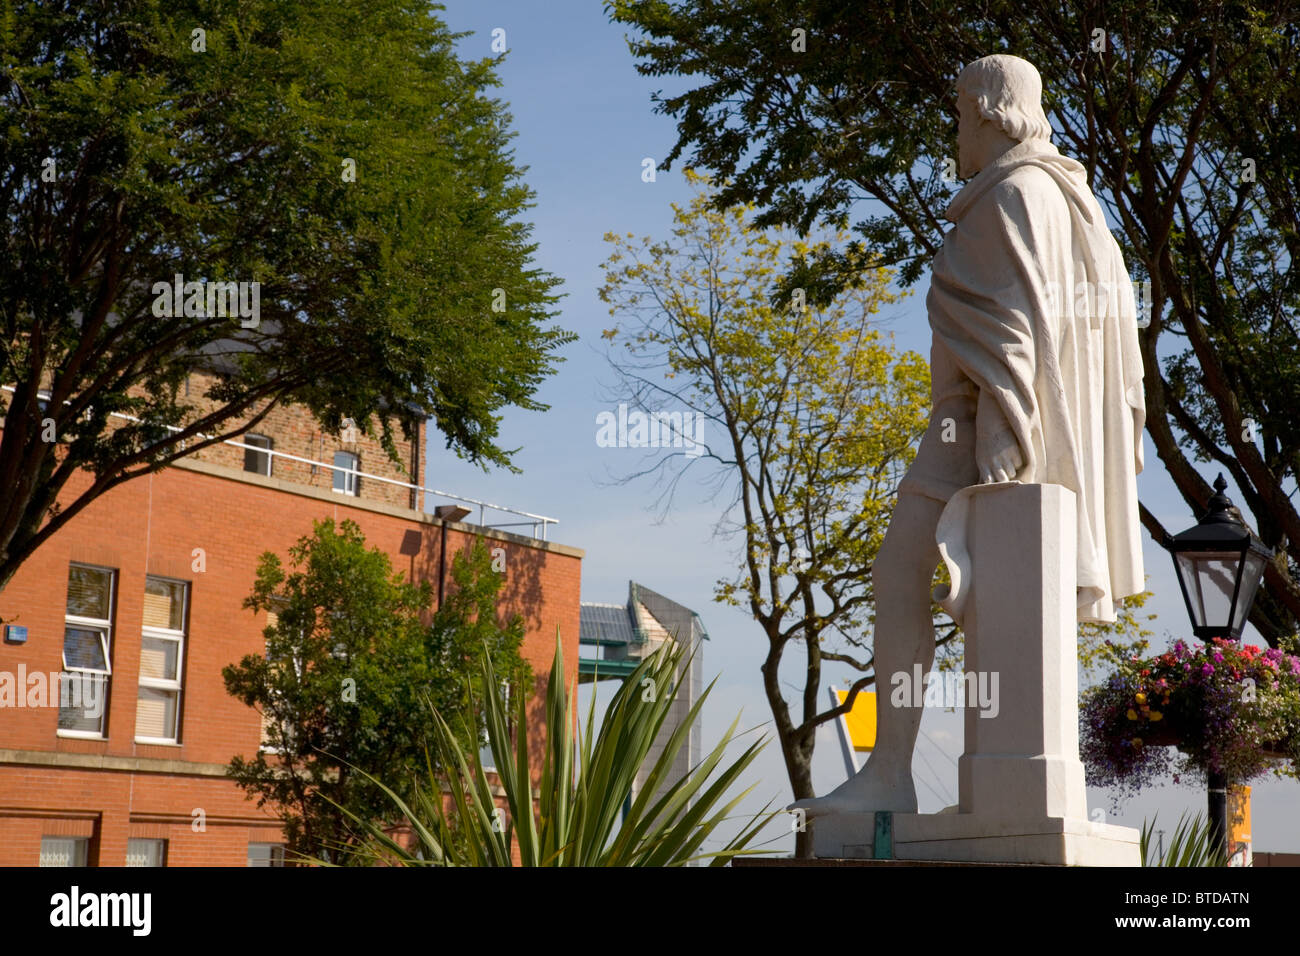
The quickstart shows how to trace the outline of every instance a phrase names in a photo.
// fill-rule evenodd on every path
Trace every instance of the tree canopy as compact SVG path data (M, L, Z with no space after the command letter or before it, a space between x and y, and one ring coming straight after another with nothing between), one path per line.
M1293 412L1300 389L1300 281L1293 263L1300 248L1300 26L1290 3L1082 2L1032 8L999 0L843 4L829 0L758 2L616 0L605 5L611 19L640 30L629 41L642 75L678 77L689 88L657 99L657 109L677 119L678 139L665 160L709 170L725 183L714 198L717 209L753 202L755 225L809 229L819 223L852 230L854 239L794 261L772 295L777 302L797 286L823 302L858 282L876 261L897 268L904 283L916 282L943 241L945 207L960 186L954 175L957 73L964 64L991 53L1011 53L1033 62L1042 76L1045 108L1062 151L1081 160L1114 225L1150 323L1139 332L1146 374L1147 432L1180 494L1199 515L1211 494L1207 462L1230 473L1259 537L1276 550L1250 619L1273 646L1300 623L1300 516L1295 489L1300 467L1300 421ZM1141 521L1158 541L1168 531L1145 505Z
M0 5L0 210L5 226L0 264L0 375L5 415L0 453L0 588L34 549L103 492L203 447L241 434L279 403L303 403L332 431L348 416L367 429L373 413L391 455L393 426L431 418L455 452L477 462L511 467L511 453L496 443L501 408L544 409L533 396L571 336L549 325L558 280L533 267L529 225L519 218L532 199L508 145L510 116L489 94L497 81L492 60L460 60L448 29L421 3L399 0L243 0L239 3L132 0L91 4L41 1ZM190 394L187 381L196 370L220 372L205 394ZM236 283L227 305L214 283Z

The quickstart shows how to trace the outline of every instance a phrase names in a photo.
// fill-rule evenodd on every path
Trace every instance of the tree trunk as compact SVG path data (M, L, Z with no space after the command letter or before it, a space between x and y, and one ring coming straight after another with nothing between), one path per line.
M783 740L782 747L786 762L787 770L795 800L812 798L816 796L811 779L811 763L809 750L800 739ZM794 820L796 840L795 857L799 859L811 859L813 855L812 833L805 818L796 815Z

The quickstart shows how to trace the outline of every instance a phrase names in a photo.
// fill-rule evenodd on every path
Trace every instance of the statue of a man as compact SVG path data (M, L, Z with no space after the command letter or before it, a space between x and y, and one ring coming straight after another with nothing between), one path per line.
M900 486L897 505L872 572L876 596L875 661L878 736L874 752L861 772L825 797L795 803L810 813L918 810L910 763L922 713L920 706L891 706L891 676L929 670L935 655L931 587L940 556L935 532L946 503L963 488L980 483L1016 481L1067 486L1077 496L1077 613L1080 621L1114 621L1114 601L1144 589L1135 476L1142 468L1141 432L1145 417L1135 298L1121 254L1078 162L1058 154L1041 103L1041 78L1032 64L1013 56L995 54L966 65L957 80L959 175L971 179L952 201L945 216L954 223L934 260L927 306L932 331L932 417L913 464Z

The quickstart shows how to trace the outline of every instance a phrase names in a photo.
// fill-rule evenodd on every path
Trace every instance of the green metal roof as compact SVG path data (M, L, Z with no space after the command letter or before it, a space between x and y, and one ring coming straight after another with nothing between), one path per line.
M580 682L586 683L590 680L613 679L623 680L632 674L641 661L636 660L610 661L580 658L578 664Z

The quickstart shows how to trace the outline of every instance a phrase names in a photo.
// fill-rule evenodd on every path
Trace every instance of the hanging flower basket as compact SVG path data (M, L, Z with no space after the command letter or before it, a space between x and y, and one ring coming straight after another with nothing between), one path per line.
M1085 692L1081 702L1080 748L1089 784L1134 793L1169 773L1223 773L1232 784L1242 784L1270 770L1285 776L1300 776L1300 656L1217 639L1196 651L1180 640L1169 653L1146 659L1117 660L1117 670L1100 685ZM1178 749L1177 763L1172 748Z

